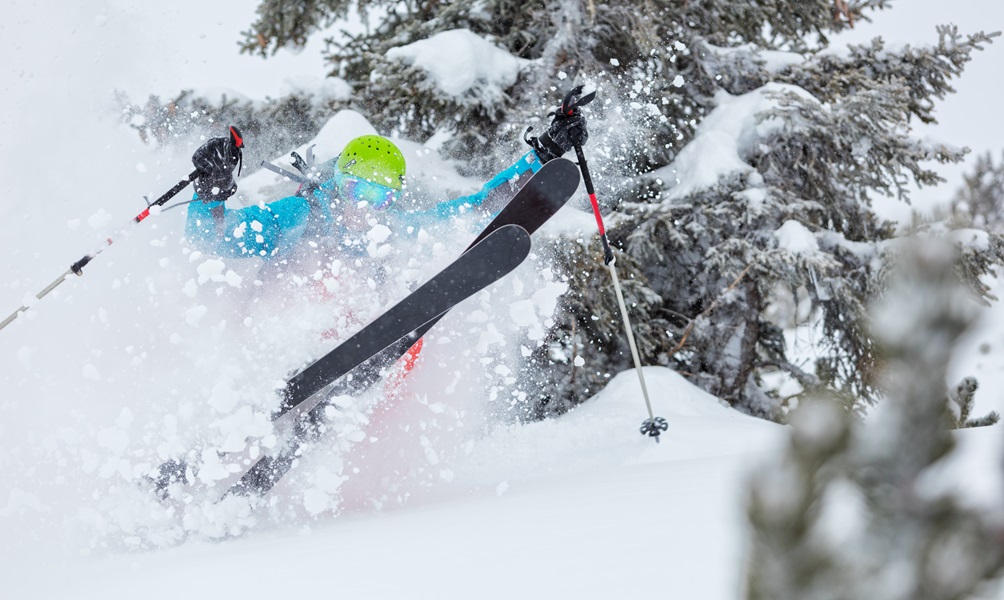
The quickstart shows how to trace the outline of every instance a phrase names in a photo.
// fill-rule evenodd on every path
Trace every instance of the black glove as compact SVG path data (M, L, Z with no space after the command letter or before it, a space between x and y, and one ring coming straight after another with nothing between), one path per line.
M199 199L205 202L226 200L236 192L237 186L233 177L233 171L242 161L242 152L243 140L235 127L230 127L230 137L212 138L202 145L193 155L192 160L194 165L199 172L199 176L194 183L194 187Z
M573 148L585 145L588 139L588 134L585 117L580 113L580 107L590 103L597 96L595 91L582 95L584 86L580 85L575 87L566 94L559 109L552 113L554 118L547 131L540 136L527 139L525 135L531 131L529 127L524 135L524 140L533 148L542 164L561 156Z
M545 163L561 156L576 146L584 146L588 139L588 134L585 117L576 110L572 115L556 114L547 131L539 136L526 140L534 150L541 162Z

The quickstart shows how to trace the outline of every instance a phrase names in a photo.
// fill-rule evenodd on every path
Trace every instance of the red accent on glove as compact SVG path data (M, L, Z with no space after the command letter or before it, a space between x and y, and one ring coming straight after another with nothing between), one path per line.
M237 148L242 148L244 144L243 139L233 125L229 129L232 138Z

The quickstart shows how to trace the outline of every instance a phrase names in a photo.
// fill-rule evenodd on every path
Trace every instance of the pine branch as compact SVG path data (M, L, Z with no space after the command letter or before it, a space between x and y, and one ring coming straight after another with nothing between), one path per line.
M706 316L712 312L720 305L723 298L736 287L747 274L754 265L750 263L744 269L722 293L704 310L690 321L684 330L680 340L677 344L668 354L672 356L682 349L694 327L698 319Z

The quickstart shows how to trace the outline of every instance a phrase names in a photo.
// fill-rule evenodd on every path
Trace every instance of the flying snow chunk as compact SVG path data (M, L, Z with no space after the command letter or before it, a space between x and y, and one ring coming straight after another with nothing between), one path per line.
M100 374L98 370L94 365L90 364L86 364L82 369L82 373L85 378L97 381L101 379Z
M234 386L234 380L230 377L224 376L214 386L210 395L209 402L210 406L220 414L229 414L236 408L242 398Z
M548 282L539 288L531 297L532 301L536 308L538 314L544 316L553 314L557 307L558 300L568 289L568 285L561 282Z
M220 480L229 476L229 472L226 468L215 449L210 448L203 450L201 456L202 461L197 476L199 480L206 484L211 485Z
M242 277L232 270L228 270L225 276L225 281L232 287L240 287L242 283L243 279Z
M486 354L491 346L496 345L500 345L505 342L505 338L491 322L485 331L482 332L476 345L475 346L475 350L480 354Z
M376 224L367 234L367 239L371 242L378 244L382 244L390 237L392 233L391 229L386 226L381 224Z
M189 325L196 326L208 312L208 308L203 305L199 305L190 308L185 311L185 320Z
M129 436L124 430L117 427L102 429L98 434L96 439L100 446L107 449L114 454L119 455L125 452L129 444Z
M101 229L109 224L112 216L103 209L99 209L97 212L88 218L88 225L93 229Z
M36 512L48 512L49 508L43 504L37 496L29 492L14 488L9 491L6 507L0 509L0 517L9 517L15 514L18 514L26 509L32 510Z
M420 443L423 448L427 462L431 465L437 465L439 462L439 457L432 445L431 441L426 436L420 436Z
M225 282L234 287L240 287L242 282L242 277L232 270L228 270L224 273L226 266L223 261L216 259L208 259L202 263L197 267L198 279L198 284L203 284L209 281L216 282Z
M536 323L537 319L534 303L530 300L521 300L511 303L509 313L513 322L520 326L524 327Z
M312 95L318 98L328 100L349 100L352 96L352 87L345 80L337 77L319 77L298 74L285 78L280 88L280 96L302 94Z
M17 356L18 360L22 365L23 367L28 368L31 366L33 352L31 348L27 346L21 346L17 351Z
M388 59L399 61L427 72L429 78L443 95L458 99L471 92L477 95L478 99L486 103L502 101L503 90L516 84L521 68L530 61L512 55L467 29L456 29L438 33L427 39L391 49L385 53Z
M219 281L223 279L223 271L225 268L225 264L222 260L210 259L205 261L197 267L198 279L198 283L202 284L208 281Z
M331 508L331 497L323 491L316 488L311 488L303 491L303 506L311 515L316 516Z
M483 323L487 322L491 319L488 314L481 310L473 310L468 316L466 320L473 323Z
M118 427L122 428L126 428L130 426L134 420L134 416L131 410L127 407L122 409L118 417L115 422Z

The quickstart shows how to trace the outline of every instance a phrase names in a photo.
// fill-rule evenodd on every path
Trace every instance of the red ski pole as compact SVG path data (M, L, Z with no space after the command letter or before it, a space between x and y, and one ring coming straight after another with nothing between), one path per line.
M610 272L616 297L620 310L633 361L649 416L641 425L640 432L654 438L658 443L660 434L668 429L668 424L665 419L654 415L644 376L641 362L616 268L614 255L608 241L598 203L582 148L578 144L575 148L586 189L592 206L604 252L604 262Z
M113 235L117 235L127 230L130 226L140 223L150 215L152 208L163 205L200 176L199 170L195 170L150 204L131 220L129 224L116 231ZM34 297L41 299L51 292L73 274L81 277L83 268L92 260L115 241L110 235L101 246L81 258L70 265L69 269L38 293ZM240 130L235 126L229 126L229 133L230 138L239 152L244 146L244 141ZM8 317L0 323L0 331L14 320L30 306L23 305Z
M641 424L640 433L654 438L658 443L660 434L668 429L668 424L665 419L654 415L643 372L640 358L615 265L615 257L608 241L599 205L585 156L581 145L574 146L582 175L596 221L604 254L604 262L610 272L630 349L649 417ZM564 99L560 111L566 115L574 115L580 106L593 100L595 92L588 94L580 99L576 98L582 93L582 86L578 86L569 92Z

